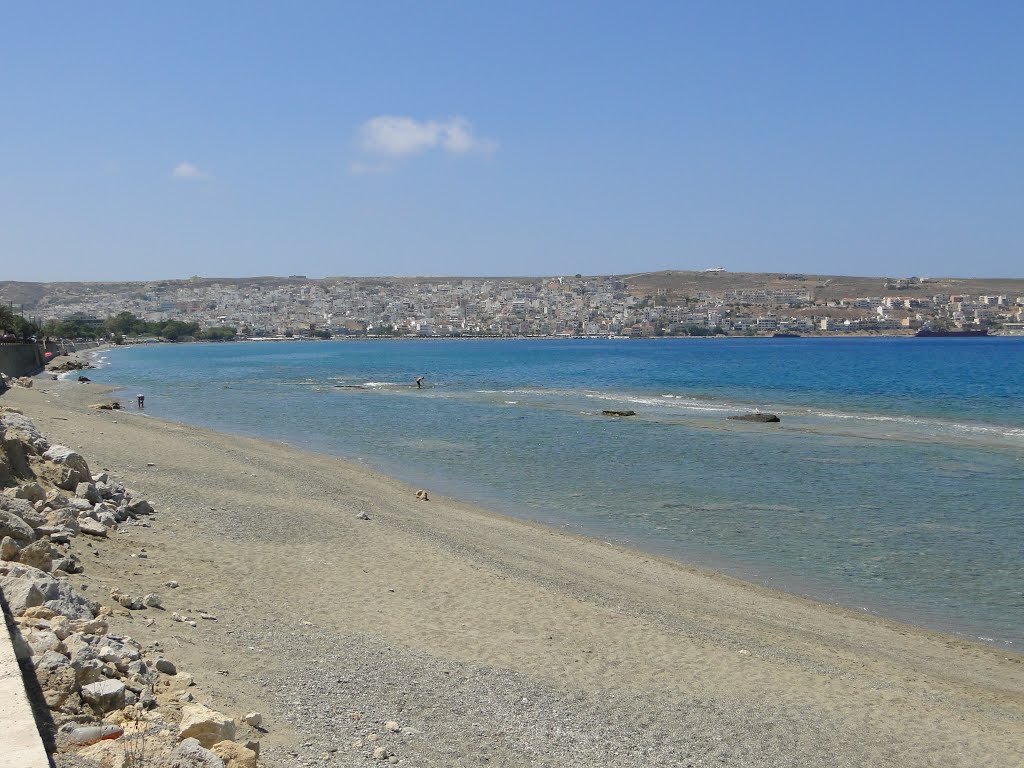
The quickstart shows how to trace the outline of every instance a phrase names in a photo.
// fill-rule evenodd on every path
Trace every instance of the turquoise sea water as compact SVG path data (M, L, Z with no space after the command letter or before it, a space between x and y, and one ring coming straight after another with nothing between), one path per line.
M164 345L111 350L92 379L123 385L127 403L144 391L147 414L235 433L280 439L305 448L359 459L431 491L463 498L508 513L714 568L785 590L1020 649L1024 638L1024 338L954 339L801 339L347 341ZM730 422L726 416L756 409L780 414L781 425ZM636 417L618 419L601 416L602 409L635 409ZM422 391L412 383L418 375L426 376Z

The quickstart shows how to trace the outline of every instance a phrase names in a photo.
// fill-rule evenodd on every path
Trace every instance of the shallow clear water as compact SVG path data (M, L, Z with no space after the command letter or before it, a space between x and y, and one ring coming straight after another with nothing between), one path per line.
M1018 648L1024 643L1024 339L804 339L366 341L165 345L112 350L92 379L123 384L126 398L145 391L147 414L276 440L362 460L411 482L503 511L704 565L794 592ZM780 414L782 424L750 424L725 419L756 408ZM632 409L638 414L627 419L604 417L601 409ZM422 391L412 384L418 374L426 377Z

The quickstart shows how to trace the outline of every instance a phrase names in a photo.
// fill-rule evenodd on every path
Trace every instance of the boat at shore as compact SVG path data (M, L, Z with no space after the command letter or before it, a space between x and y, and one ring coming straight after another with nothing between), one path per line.
M940 330L932 329L927 326L923 326L915 333L915 337L985 337L989 335L987 329L971 330Z

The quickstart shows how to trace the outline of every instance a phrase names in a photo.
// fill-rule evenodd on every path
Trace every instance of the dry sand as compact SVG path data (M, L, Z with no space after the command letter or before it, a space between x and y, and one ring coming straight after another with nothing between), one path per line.
M166 422L130 411L96 411L86 406L105 399L99 386L37 380L34 389L7 392L0 404L20 408L49 438L79 448L95 473L104 469L152 502L157 511L149 528L131 526L98 545L75 540L87 571L72 579L103 600L113 585L137 594L159 591L167 609L151 628L121 611L112 629L161 646L218 708L233 715L258 709L264 716L262 765L365 765L374 731L405 766L1024 766L1024 657L952 637L827 606L591 539L512 519L444 497L442 488L430 488L430 502L416 501L415 489L358 465L273 442L236 437ZM202 608L218 617L192 628L169 620L172 610L194 616ZM393 719L407 730L392 735L380 724Z

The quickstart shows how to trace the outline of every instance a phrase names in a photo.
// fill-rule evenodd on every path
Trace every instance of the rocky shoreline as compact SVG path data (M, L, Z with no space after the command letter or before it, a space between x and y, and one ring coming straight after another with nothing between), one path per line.
M190 674L179 670L158 641L145 644L129 636L112 633L107 618L118 612L163 612L162 597L154 592L139 597L114 588L106 595L89 594L84 583L76 587L71 579L92 564L88 554L100 557L91 540L106 539L129 526L149 527L154 507L103 471L93 475L84 457L67 446L52 444L19 411L0 407L0 486L6 486L0 496L0 590L12 623L11 631L16 655L46 708L36 722L57 766L97 766L104 768L166 767L255 768L259 749L257 734L263 716L252 711L239 718L247 738L243 744L234 740L240 729L236 721L208 707ZM194 619L173 612L170 619L195 625ZM146 627L156 619L146 616L140 622ZM216 620L213 615L198 613L200 619ZM167 589L178 588L178 582L166 581ZM145 550L132 556L145 559Z

